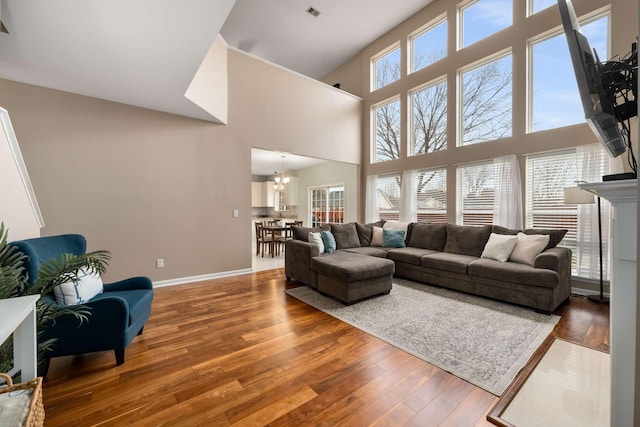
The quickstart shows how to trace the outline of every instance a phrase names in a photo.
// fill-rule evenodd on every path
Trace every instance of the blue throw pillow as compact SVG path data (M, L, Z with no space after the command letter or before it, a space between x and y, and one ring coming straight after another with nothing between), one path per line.
M324 246L324 252L327 253L334 253L336 249L336 243L335 239L333 235L330 231L321 231L321 236Z
M401 248L406 247L405 242L405 230L383 229L383 247L397 248Z

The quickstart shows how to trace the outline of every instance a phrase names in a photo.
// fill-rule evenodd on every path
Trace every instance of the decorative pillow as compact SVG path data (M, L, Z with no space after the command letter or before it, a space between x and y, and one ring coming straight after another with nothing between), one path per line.
M324 225L320 227L313 227L291 226L292 234L294 239L303 241L308 242L308 236L309 232L313 232L330 231L330 225Z
M416 223L411 226L411 232L407 240L407 246L415 247L418 248L442 251L445 245L446 239L446 224L438 224Z
M78 273L78 280L66 282L59 285L54 288L54 294L57 302L61 305L76 305L85 303L97 295L103 292L103 283L100 276L92 273L82 268Z
M324 246L324 252L327 253L334 253L336 249L336 243L335 239L333 235L330 231L321 231L321 236Z
M383 228L381 227L373 226L372 231L372 236L370 244L372 246L383 246L384 241L383 238Z
M309 232L308 237L308 241L315 246L318 247L319 251L320 254L324 253L325 249L323 241L321 234L321 232Z
M401 248L405 247L405 231L401 230L389 229L383 229L383 247L396 248Z
M466 226L451 224L446 224L446 241L443 252L480 257L491 233L492 225L476 226Z
M330 224L331 231L336 241L336 249L344 249L360 247L360 241L357 232L355 222L345 224Z
M488 241L480 258L490 258L502 262L506 262L511 254L518 240L517 235L507 235L492 233L491 234Z
M512 235L516 236L519 232L522 232L522 230L511 229L501 226L497 225L493 225L492 228L492 233L494 233L504 235Z
M545 249L549 249L557 246L564 237L568 230L566 229L527 229L523 232L528 235L534 235L538 234L549 235L550 239Z
M531 235L527 235L523 233L518 233L517 238L517 242L510 256L509 261L525 264L533 266L535 257L543 251L548 244L550 239L550 235L539 234Z
M384 222L383 228L388 229L400 230L404 231L406 236L408 227L410 223L408 222L402 222L394 220L389 220Z
M356 223L356 228L361 247L366 247L371 245L372 234L374 226L382 227L385 221L380 219L379 221L371 223L364 224Z

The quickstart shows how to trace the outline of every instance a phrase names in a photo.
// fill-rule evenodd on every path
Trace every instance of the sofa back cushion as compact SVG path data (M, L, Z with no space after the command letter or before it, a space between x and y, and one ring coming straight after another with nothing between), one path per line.
M344 224L330 224L331 232L335 238L336 244L336 249L347 249L351 248L360 247L360 242L356 228L355 222Z
M411 227L411 232L408 238L407 246L411 247L434 250L438 251L442 251L446 243L447 231L446 224L413 223Z
M356 228L361 248L362 247L366 247L371 245L372 234L374 226L382 227L385 221L380 219L379 221L365 224L356 223Z
M464 226L452 224L446 224L446 242L444 248L444 252L456 254L480 257L489 238L492 229L492 225L474 226Z
M568 230L566 229L527 229L523 232L528 235L537 235L535 234L549 235L550 239L544 250L556 247L564 237Z
M326 224L319 227L313 227L291 226L292 234L294 239L303 241L308 242L308 236L309 232L314 232L329 231L331 230L330 225Z

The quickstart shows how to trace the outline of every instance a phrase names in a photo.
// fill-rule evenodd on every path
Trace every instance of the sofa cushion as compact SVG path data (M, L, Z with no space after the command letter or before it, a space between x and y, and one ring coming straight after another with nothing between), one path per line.
M331 228L331 233L333 234L336 241L336 249L344 249L356 247L360 247L360 243L357 232L355 222L344 224L335 224L333 223L329 224Z
M550 239L545 249L548 249L556 247L564 237L568 231L567 229L527 229L523 232L528 235L533 235L538 234L549 235Z
M468 267L468 272L469 276L480 277L507 283L511 283L541 287L553 288L558 285L560 279L558 273L551 270L531 267L530 265L508 262L505 263L490 259L483 258L471 262Z
M383 228L383 247L392 248L401 248L406 246L405 239L405 231L402 230L386 229Z
M309 242L318 248L319 253L324 253L325 250L324 245L321 234L321 232L309 232L308 235Z
M492 228L492 233L494 233L504 235L516 235L520 232L522 232L522 230L511 229L501 226L497 225L493 225Z
M422 258L426 255L437 253L437 251L427 249L412 247L406 247L404 248L399 248L389 249L386 254L387 258L397 262L401 262L414 265L421 266Z
M467 267L469 263L478 259L478 257L467 255L447 253L445 252L436 252L436 253L425 255L421 261L421 265L424 267L447 271L462 274L467 274Z
M537 235L527 235L523 233L518 233L516 244L509 258L510 261L526 264L533 266L536 256L542 252L548 244L550 239L550 235L535 234Z
M411 232L408 238L407 246L438 251L442 251L444 249L447 233L446 224L413 223L411 227Z
M314 257L311 261L311 268L321 274L343 282L350 282L394 274L394 265L393 261L381 258L342 252L329 257Z
M330 231L322 231L320 232L324 247L324 252L330 254L335 252L336 248L336 243L335 239L333 235Z
M319 227L313 227L291 226L292 234L294 239L303 241L308 243L308 232L312 232L331 231L330 225L326 224Z
M374 226L372 229L372 236L370 244L372 246L377 246L382 247L384 244L383 232L383 228L382 227Z
M492 232L482 253L481 258L490 258L502 262L506 262L509 258L517 242L517 235L506 235L494 233Z
M383 258L387 258L388 249L380 247L366 246L367 247L349 248L340 251L345 252L366 255L373 256Z
M446 224L446 242L444 248L444 252L455 254L480 257L489 238L492 229L492 225L476 226L464 226L452 224Z
M360 243L360 247L369 246L371 243L373 226L382 227L385 221L380 219L379 221L365 224L356 223L356 229Z

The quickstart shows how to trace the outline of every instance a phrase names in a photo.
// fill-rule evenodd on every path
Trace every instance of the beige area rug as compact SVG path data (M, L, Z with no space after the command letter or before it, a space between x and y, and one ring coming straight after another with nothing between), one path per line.
M525 308L401 279L394 278L392 293L347 306L332 298L327 297L306 286L285 290L288 294L357 328L362 330L498 396L502 394L535 351L550 333L559 320L558 316L541 314Z

